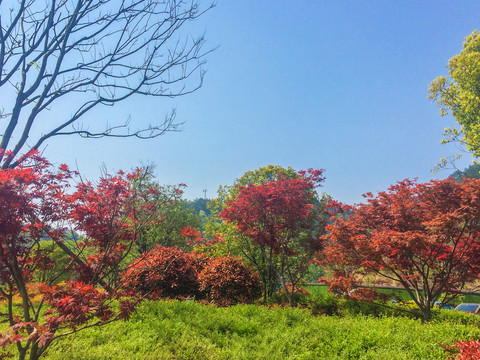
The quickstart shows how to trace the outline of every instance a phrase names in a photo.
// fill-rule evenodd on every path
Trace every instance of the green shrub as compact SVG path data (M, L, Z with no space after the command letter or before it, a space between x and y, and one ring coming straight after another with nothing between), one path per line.
M453 324L464 325L469 325L480 326L480 316L475 314L468 313L460 311L439 309L432 309L432 321L437 322L448 322Z
M307 306L311 311L315 315L327 315L331 316L339 314L340 304L340 300L329 293L325 295L310 295Z
M385 304L373 302L369 302L350 300L346 300L340 299L340 308L339 312L341 316L352 316L361 315L377 317L405 317L414 319L418 319L422 317L422 313L415 309L406 309L396 304L390 303Z

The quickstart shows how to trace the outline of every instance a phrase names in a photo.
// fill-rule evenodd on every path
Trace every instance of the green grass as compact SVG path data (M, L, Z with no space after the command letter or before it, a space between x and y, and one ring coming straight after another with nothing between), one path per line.
M313 295L321 295L323 296L328 294L328 286L326 285L310 285L304 287Z
M463 294L457 297L454 302L455 304L464 303L462 302L469 303L480 303L480 294ZM411 299L406 290L402 289L378 288L379 292L389 294L393 292L403 300L407 301ZM304 287L312 294L317 295L324 295L328 294L327 290L329 286L323 285L312 285Z
M480 295L478 294L463 294L462 297L462 302L471 303L480 303Z
M48 353L47 360L76 359L90 360L111 359L133 360L182 359L188 360L205 359L398 359L447 359L448 355L437 343L452 344L456 341L480 337L480 329L473 325L462 325L446 321L423 323L419 320L397 317L376 318L361 316L332 317L326 316L314 316L307 310L295 309L269 308L251 305L241 305L228 308L218 308L192 302L147 302L129 322L117 322L103 327L85 330L55 343Z

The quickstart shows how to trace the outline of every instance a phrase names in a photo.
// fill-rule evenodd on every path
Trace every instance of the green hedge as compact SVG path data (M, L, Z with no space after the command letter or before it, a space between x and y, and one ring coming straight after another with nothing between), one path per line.
M480 330L477 326L461 324L456 317L450 319L451 312L441 320L425 323L413 318L399 317L352 315L343 317L333 316L313 316L309 310L282 308L272 308L250 305L239 305L228 308L218 308L193 302L146 302L130 322L116 323L103 327L86 330L57 342L50 351L46 359L92 360L115 359L130 360L139 359L234 359L427 359L447 359L448 355L437 343L452 344L456 341L480 337ZM347 305L327 297L322 305L327 308L348 309L352 304Z

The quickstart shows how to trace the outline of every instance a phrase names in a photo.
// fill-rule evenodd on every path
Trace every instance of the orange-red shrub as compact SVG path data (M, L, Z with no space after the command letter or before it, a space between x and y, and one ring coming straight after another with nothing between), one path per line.
M322 277L318 280L326 283L329 287L328 292L332 293L337 296L344 297L342 298L358 301L369 302L378 301L382 303L386 302L393 297L393 294L384 294L377 291L377 289L359 287L353 276L344 276L337 274L333 279L327 279Z
M212 259L206 254L204 253L200 253L194 252L188 254L191 260L192 266L194 267L198 274L207 266Z
M348 298L356 301L360 301L369 302L378 301L382 303L385 303L393 297L393 294L386 294L378 292L377 289L367 288L358 288L351 291Z
M295 285L294 292L295 294L304 295L310 295L310 292L306 289L302 287L297 285L296 287ZM289 293L293 293L292 291L292 287L291 283L286 283L287 290ZM283 294L285 294L283 287L278 290L278 293Z
M221 305L229 305L237 303L249 303L261 296L261 283L259 275L239 259L231 256L213 259L203 270L199 275L200 290L204 293L209 300Z
M353 277L349 276L343 276L337 274L333 279L327 279L323 277L319 277L319 281L326 283L329 287L328 292L332 293L337 296L347 296L357 284Z
M151 298L162 297L167 297L171 298L189 296L193 296L198 294L198 287L197 272L193 264L190 254L184 252L176 248L169 248L159 246L144 255L133 263L125 274L124 278L128 287L144 296Z

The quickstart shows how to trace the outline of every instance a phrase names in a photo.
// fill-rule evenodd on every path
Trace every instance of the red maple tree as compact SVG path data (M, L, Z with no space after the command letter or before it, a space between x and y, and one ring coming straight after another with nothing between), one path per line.
M323 252L323 262L328 264L339 274L349 275L357 271L365 273L373 273L396 282L403 286L427 319L431 316L430 310L437 298L455 295L467 283L480 277L480 180L467 179L461 184L452 179L419 183L407 179L392 186L385 192L381 192L376 196L366 193L367 203L353 206L350 216L337 216L326 237L326 246Z
M323 181L322 170L311 170L307 172L301 172L299 178L282 178L257 184L249 184L241 188L237 197L232 201L228 202L227 207L221 212L220 217L226 221L235 223L239 232L249 238L261 248L263 260L276 268L284 291L289 301L293 305L295 288L306 269L313 253L319 250L321 245L318 234L324 227L313 208L317 197L313 189ZM287 287L287 282L292 285Z
M16 346L19 359L24 359L28 355L31 360L38 359L55 339L94 325L99 325L118 319L128 318L138 300L130 297L124 292L119 274L129 252L133 249L138 238L139 229L148 218L145 212L155 212L132 185L141 171L130 174L120 173L102 178L97 185L83 182L78 183L75 191L67 191L73 174L65 164L56 169L35 152L25 157L18 167L0 170L0 293L6 302L8 322L10 327L0 335L0 347ZM32 282L43 271L51 271L54 266L54 248L61 249L66 255L67 263L40 288L43 296L39 301ZM56 286L56 280L65 272L73 268L76 278ZM82 238L78 239L77 233L83 234ZM144 215L140 218L136 215L140 212ZM47 242L55 246L43 246ZM111 306L114 301L120 306Z

